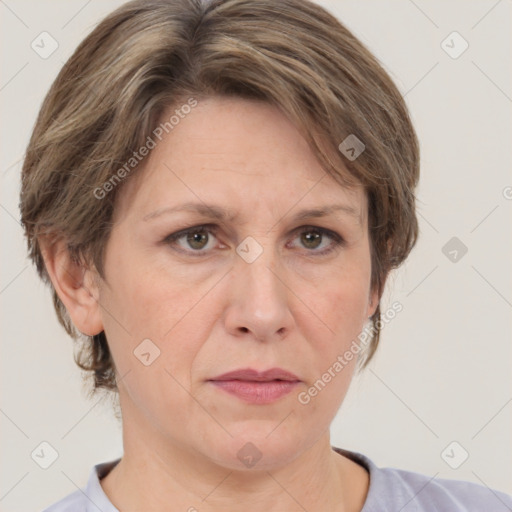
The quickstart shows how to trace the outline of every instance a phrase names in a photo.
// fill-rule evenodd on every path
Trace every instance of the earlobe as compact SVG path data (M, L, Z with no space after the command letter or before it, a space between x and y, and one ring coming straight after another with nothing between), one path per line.
M66 308L71 319L76 328L85 335L92 336L101 332L103 327L99 302L99 289L95 269L90 269L74 261L64 240L53 242L41 241L41 248L47 271L60 299Z
M369 298L368 308L367 313L367 318L370 319L374 314L379 304L380 298L378 293L376 289L372 290L371 290Z

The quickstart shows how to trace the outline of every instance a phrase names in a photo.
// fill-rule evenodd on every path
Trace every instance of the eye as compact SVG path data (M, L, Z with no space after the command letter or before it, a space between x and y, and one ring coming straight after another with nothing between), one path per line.
M196 226L167 236L164 242L170 245L178 245L178 250L187 252L206 253L203 249L207 248L210 238L209 233L215 233L217 230L215 225L203 225L201 226ZM181 241L183 238L183 244L176 243Z
M308 249L312 249L309 252L317 253L319 255L326 255L345 243L342 237L333 231L318 227L312 226L308 226L300 229L299 234L302 246ZM324 249L318 250L325 238L330 239L331 243L327 245Z
M214 225L202 225L192 227L169 235L164 239L164 243L175 246L178 251L187 253L194 256L201 256L214 247L207 247L212 238L218 231L218 227ZM298 235L294 238L300 237L300 243L309 253L313 253L319 255L325 255L331 252L340 246L344 244L343 238L333 231L313 226L307 226L295 231ZM326 238L332 242L322 249L318 250Z

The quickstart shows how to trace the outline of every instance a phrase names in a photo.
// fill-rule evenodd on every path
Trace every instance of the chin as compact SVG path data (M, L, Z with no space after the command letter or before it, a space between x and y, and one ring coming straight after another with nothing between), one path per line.
M273 433L271 429L276 427L276 421L269 430L269 422L258 422L264 424L251 426L246 424L236 432L234 428L229 430L233 437L226 435L222 440L215 440L205 451L214 462L231 470L241 471L250 471L275 470L290 463L308 447L305 439L298 432L294 435L291 431L279 432L277 428Z

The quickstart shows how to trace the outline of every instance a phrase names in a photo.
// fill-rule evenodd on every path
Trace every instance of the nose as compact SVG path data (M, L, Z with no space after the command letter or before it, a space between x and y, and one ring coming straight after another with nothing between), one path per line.
M228 310L225 319L227 331L235 337L248 336L260 341L269 341L283 339L291 332L293 324L293 317L289 307L289 303L292 293L287 285L283 268L276 264L276 258L274 252L266 246L256 259L251 262L243 257L237 258L230 278Z

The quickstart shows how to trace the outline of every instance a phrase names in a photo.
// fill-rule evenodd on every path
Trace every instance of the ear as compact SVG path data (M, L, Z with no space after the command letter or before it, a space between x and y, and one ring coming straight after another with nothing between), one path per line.
M380 299L379 295L376 289L372 289L370 293L369 298L367 313L367 318L370 319L374 314L378 306Z
M367 313L367 318L370 319L374 315L377 308L380 302L381 297L387 280L387 274L383 279L381 291L380 294L377 285L371 287L370 291L369 298Z
M96 269L90 269L72 259L66 243L63 239L52 242L45 238L41 243L41 249L46 268L57 293L60 299L66 308L71 319L76 328L85 335L92 336L100 333L104 328L102 322L99 300L99 278Z

